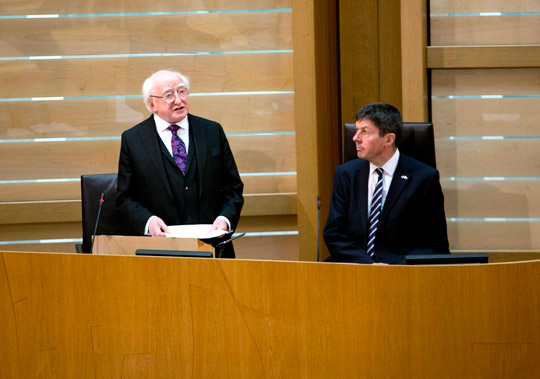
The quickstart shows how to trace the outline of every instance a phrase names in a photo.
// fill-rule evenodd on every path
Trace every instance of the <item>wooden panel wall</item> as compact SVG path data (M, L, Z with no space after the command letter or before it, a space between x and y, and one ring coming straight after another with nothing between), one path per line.
M332 188L332 177L335 167L339 162L339 83L337 17L337 1L322 2L318 1L293 0L294 18L293 39L294 43L295 117L297 140L298 199L297 204L299 232L299 242L300 260L316 260L318 240L321 251L320 257L324 258L328 253L322 239L322 231L329 209L328 205ZM321 196L322 202L320 213L320 228L318 223L317 194Z
M451 247L456 250L489 249L509 250L516 249L536 251L540 248L540 210L537 206L540 180L540 124L540 35L538 31L538 15L540 5L537 1L521 0L512 2L494 1L461 1L431 0L431 45L427 50L427 65L431 68L432 120L435 126L437 158L445 194Z
M23 250L73 251L75 241L80 238L79 175L117 171L119 136L123 131L149 116L139 91L143 80L155 70L171 67L190 77L192 86L191 113L221 122L228 136L245 185L246 203L238 232L249 231L238 246L244 245L266 247L261 257L283 257L283 249L289 249L288 258L297 257L297 227L290 223L296 216L296 150L292 40L292 13L290 0L232 1L208 1L192 0L154 4L140 1L46 2L9 2L2 6L0 19L0 241L5 248ZM258 217L270 215L263 223Z
M380 101L392 104L402 110L402 95L401 64L402 60L401 43L401 8L399 0L377 0L361 1L347 0L339 2L340 85L341 111L342 123L355 121L355 114L363 106L370 103Z
M411 267L355 265L298 262L186 259L59 254L0 253L0 377L7 379L44 377L79 378L398 378L537 378L540 353L540 289L538 285L540 261L521 263Z

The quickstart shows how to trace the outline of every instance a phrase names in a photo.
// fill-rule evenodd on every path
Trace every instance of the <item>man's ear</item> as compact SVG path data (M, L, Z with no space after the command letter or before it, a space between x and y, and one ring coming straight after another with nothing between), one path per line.
M390 146L395 143L395 137L396 137L394 133L387 133L385 136L385 142L387 146Z
M148 103L148 107L151 109L153 110L151 111L155 111L154 104L154 100L152 98L148 98L147 103Z

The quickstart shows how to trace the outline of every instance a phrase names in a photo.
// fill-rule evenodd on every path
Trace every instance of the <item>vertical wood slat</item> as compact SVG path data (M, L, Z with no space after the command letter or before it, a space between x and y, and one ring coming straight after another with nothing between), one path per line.
M408 0L401 0L401 34L402 38L401 45L402 69L402 90L403 106L402 115L404 120L409 121L414 121L427 122L429 118L427 64L426 54L427 38L427 9L426 1L420 0L406 1Z
M340 1L339 6L340 55L341 115L343 122L349 122L354 121L355 113L364 105L379 101L387 102L401 109L402 105L401 51L400 5L399 0L388 0L352 1Z
M403 98L402 81L402 59L401 42L402 36L401 23L400 0L378 0L378 14L379 68L380 72L379 77L380 97L380 101L394 105L397 109L402 109Z
M297 204L299 231L299 248L301 260L315 260L318 240L322 233L318 234L317 225L317 195L320 195L323 200L320 215L328 215L328 201L332 188L331 176L339 160L339 139L336 130L340 130L338 97L337 36L336 14L337 10L335 1L325 2L315 2L295 0L293 6L293 45L295 49L294 60L296 139L298 193ZM326 247L321 244L322 256L327 256Z
M381 99L379 79L380 75L379 61L381 57L379 53L379 29L379 21L377 1L366 1L347 0L339 2L340 84L341 118L344 123L354 121L355 114L361 106L378 101Z

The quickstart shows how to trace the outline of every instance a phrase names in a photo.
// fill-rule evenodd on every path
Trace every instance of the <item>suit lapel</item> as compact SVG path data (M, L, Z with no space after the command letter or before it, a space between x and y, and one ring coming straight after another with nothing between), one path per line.
M359 210L359 214L361 223L361 230L367 229L368 221L368 211L367 207L368 195L369 164L370 163L365 162L368 164L363 164L359 170L359 174L356 178L356 184L355 182L356 190L353 192L357 194L353 196L357 204L355 208Z
M204 179L205 179L204 170L206 166L207 154L207 138L205 138L206 133L206 129L204 123L199 122L199 118L195 117L188 113L188 119L190 127L191 135L193 137L189 144L195 146L195 153L197 162L199 187L199 198L202 194L202 190L205 186Z
M143 127L139 129L139 135L141 144L148 157L147 161L153 166L153 170L152 170L162 183L168 195L173 199L173 195L166 174L161 155L160 142L161 144L160 138L156 131L156 126L152 115L151 117L146 120L142 123ZM152 181L152 178L148 179Z
M380 222L384 222L385 218L393 207L407 185L410 179L410 168L405 161L401 154L398 164L394 173L390 187L384 204Z

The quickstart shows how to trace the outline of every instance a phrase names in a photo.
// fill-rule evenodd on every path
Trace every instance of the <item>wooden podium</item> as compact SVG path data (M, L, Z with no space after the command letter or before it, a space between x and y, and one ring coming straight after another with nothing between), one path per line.
M0 378L257 378L537 378L540 371L540 261L460 266L379 266L300 262L259 261L72 254L24 253L0 253Z
M95 238L93 253L96 254L119 255L135 255L135 251L138 249L176 250L197 251L206 251L214 253L214 249L212 246L194 238L176 238L132 236L114 236L96 235Z

